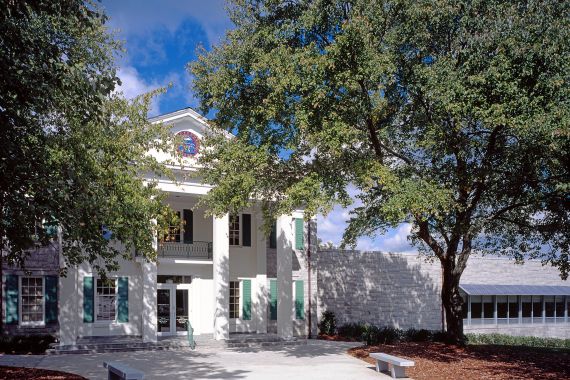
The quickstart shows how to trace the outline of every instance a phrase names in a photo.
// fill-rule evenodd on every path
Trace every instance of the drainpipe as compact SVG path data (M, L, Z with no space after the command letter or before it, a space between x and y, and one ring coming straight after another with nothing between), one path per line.
M308 327L309 325L308 334L308 338L311 339L312 337L312 304L311 281L311 220L309 220L308 225L307 252L308 284Z

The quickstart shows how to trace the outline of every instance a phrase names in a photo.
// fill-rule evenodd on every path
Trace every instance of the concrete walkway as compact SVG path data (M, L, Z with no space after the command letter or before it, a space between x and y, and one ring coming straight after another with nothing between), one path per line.
M78 355L32 356L0 355L0 365L6 365L43 368L64 371L79 374L90 379L106 379L106 373L102 365L104 361L120 361L145 373L145 379L261 379L265 380L282 379L324 379L328 380L343 379L390 379L389 376L375 372L372 366L346 354L346 350L356 344L341 342L333 342L310 340L307 345L260 350L256 349L242 349L222 350L210 348L193 351L145 351Z

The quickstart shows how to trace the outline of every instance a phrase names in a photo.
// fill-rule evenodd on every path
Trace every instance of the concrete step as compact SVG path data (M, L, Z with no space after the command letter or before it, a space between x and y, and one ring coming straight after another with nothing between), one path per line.
M61 346L56 343L51 345L46 352L47 355L72 354L83 354L113 352L148 351L181 350L190 350L189 344L186 339L159 340L158 342L145 342L128 339L124 341L116 340L106 341L102 339L82 339L75 345L71 345ZM245 336L233 337L226 341L218 341L211 339L196 340L196 349L205 348L231 349L234 348L256 348L303 345L307 343L305 338L294 338L290 340L284 340L276 336Z

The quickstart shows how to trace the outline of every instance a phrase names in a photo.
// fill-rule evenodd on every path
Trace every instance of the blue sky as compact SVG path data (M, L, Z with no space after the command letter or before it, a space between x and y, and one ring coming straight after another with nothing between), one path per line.
M191 78L185 68L186 64L196 59L196 51L199 46L209 49L223 38L225 31L233 27L225 10L225 2L221 0L161 0L160 2L148 0L102 1L103 7L110 18L109 26L125 44L126 52L119 60L119 76L122 82L121 90L129 98L159 87L163 87L171 83L172 87L152 105L151 116L174 111L186 107L198 108L199 104L191 92ZM410 225L403 225L382 236L359 239L358 248L366 250L379 250L395 252L409 252L414 251L407 241ZM318 217L318 235L325 242L330 241L339 244L351 210L337 207L328 215ZM356 191L350 188L351 194L356 195Z

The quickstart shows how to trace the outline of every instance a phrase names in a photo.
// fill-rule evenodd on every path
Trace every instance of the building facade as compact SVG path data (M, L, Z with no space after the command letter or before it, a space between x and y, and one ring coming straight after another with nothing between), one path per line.
M196 170L201 141L208 130L208 122L192 109L185 109L150 120L170 126L172 134L181 136L184 142L178 149L185 159L184 166L172 167L178 181L158 179L158 187L167 194L166 202L180 215L181 224L170 227L168 235L153 240L158 256L157 262L148 262L134 252L120 262L120 270L102 280L88 263L66 269L57 235L49 246L32 249L22 269L3 265L3 309L4 332L10 334L56 333L62 346L74 346L79 339L94 337L139 337L145 342L156 342L160 337L186 334L189 323L196 334L226 341L232 333L274 333L285 339L317 333L318 319L325 309L335 312L339 325L350 322L362 322L382 326L440 330L444 321L440 298L441 273L439 264L416 255L334 250L316 251L316 220L305 221L302 209L278 217L269 236L264 233L261 209L257 204L234 215L210 217L198 202L212 188L197 178L185 175ZM462 278L465 332L570 337L570 285L559 278L557 270L533 261L518 266L505 259L472 257ZM67 271L67 276L58 276L61 270Z
M328 309L335 313L338 325L351 322L359 322L405 329L409 328L439 330L444 326L444 316L440 298L441 282L441 271L439 263L417 255L335 250L323 250L317 254L318 314ZM500 333L512 335L570 338L570 283L560 279L558 269L530 260L521 265L505 258L483 257L471 257L459 285L464 299L464 333Z
M179 149L184 158L184 165L173 169L178 181L158 179L158 187L168 195L166 201L180 215L181 225L171 226L168 235L154 240L158 256L157 262L149 262L132 251L131 258L120 260L120 271L108 274L108 280L101 279L89 263L67 268L56 243L51 249L51 265L40 264L45 255L30 256L30 267L40 265L32 274L5 267L4 286L5 291L4 314L7 331L25 333L32 329L37 332L57 332L61 346L73 346L80 338L119 336L141 337L144 342L155 342L161 336L186 334L189 322L196 335L207 335L219 340L229 339L229 333L275 333L285 339L309 334L309 314L313 312L312 331L316 333L316 299L309 303L309 256L316 246L308 244L316 241L316 223L304 221L303 209L278 217L269 236L264 233L261 209L257 204L236 214L219 217L207 216L206 210L197 203L211 188L196 178L188 179L187 173L195 170L201 141L208 128L207 121L191 109L185 109L150 120L170 126L173 134L182 136L183 142ZM57 276L61 268L67 271L67 276Z

